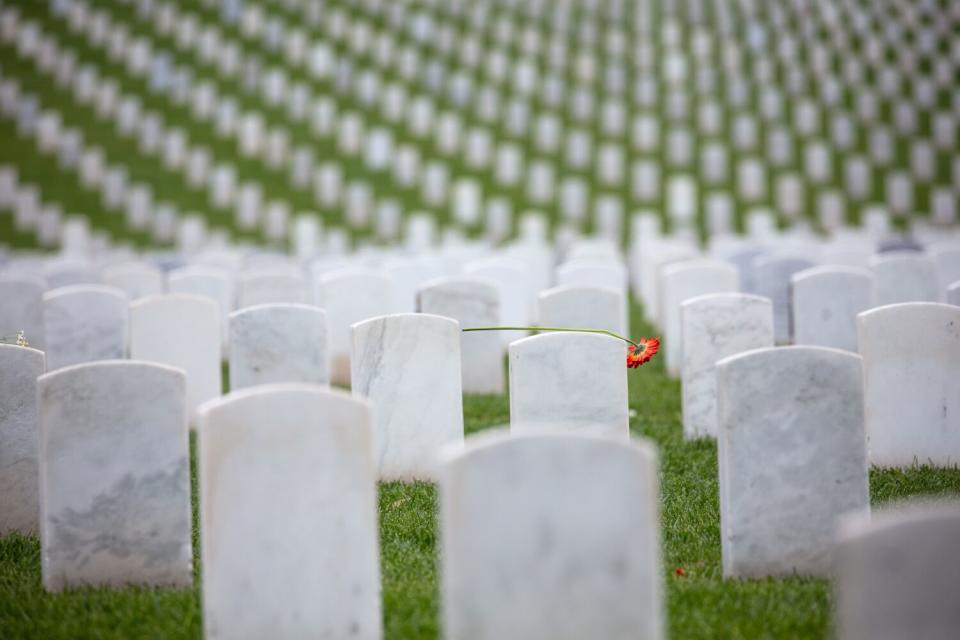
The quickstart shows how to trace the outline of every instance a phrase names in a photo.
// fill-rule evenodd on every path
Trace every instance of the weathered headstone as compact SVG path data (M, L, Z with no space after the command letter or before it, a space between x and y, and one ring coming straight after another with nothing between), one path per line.
M440 509L443 626L446 637L468 640L492 640L504 638L549 638L567 640L591 637L616 639L664 637L656 453L646 443L618 443L608 439L562 434L535 436L487 437L448 458L441 470Z
M873 309L858 316L859 348L863 357L867 431L871 464L888 467L908 467L914 464L955 465L960 459L960 307L931 303L905 303ZM908 344L903 348L898 348L905 340Z
M792 323L795 344L828 347L857 352L857 314L875 307L876 289L875 278L869 270L855 267L823 266L802 271L792 275Z
M681 304L681 320L683 339L682 399L683 431L686 438L717 437L718 431L716 363L721 359L754 349L774 347L772 302L767 298L741 293L721 293L690 298Z
M126 358L128 333L128 299L120 289L98 285L75 285L51 290L45 294L43 300L44 330L46 342L46 363L48 372L67 366L102 360L115 360Z
M753 577L788 575L825 575L829 572L830 554L837 518L848 511L869 510L868 472L860 356L843 351L816 347L786 347L756 350L727 358L717 364L719 432L718 443L722 561L724 576Z
M143 362L107 361L66 368L39 377L41 521L41 565L44 585L50 592L77 585L122 586L133 583L189 587L192 583L190 476L184 375L180 370Z
M509 346L509 368L511 432L517 434L560 431L585 432L627 439L629 427L629 413L627 393L626 343L616 338L600 334L569 332L551 332L516 341Z
M167 294L147 297L131 303L129 320L130 326L129 352L132 359L154 362L178 368L186 372L186 398L191 424L195 424L195 411L200 404L221 394L221 321L218 304L208 297L186 294Z
M376 468L373 456L373 416L370 404L343 393L311 385L280 384L242 390L205 405L199 435L199 452L204 624L206 638L279 637L381 638L380 585L378 548Z
M15 531L25 535L39 533L38 435L39 431L39 416L37 404L37 378L44 373L44 353L35 349L0 343L0 388L4 389L0 397L0 537Z
M354 324L352 330L351 380L353 395L370 399L375 409L377 427L374 439L381 480L434 479L438 449L447 445L463 443L463 418L460 361L460 328L457 322L449 318L424 314L409 313L378 317Z
M282 382L324 384L329 382L327 354L327 336L326 313L320 308L307 305L278 303L250 307L231 313L229 319L229 376L231 391L255 385Z

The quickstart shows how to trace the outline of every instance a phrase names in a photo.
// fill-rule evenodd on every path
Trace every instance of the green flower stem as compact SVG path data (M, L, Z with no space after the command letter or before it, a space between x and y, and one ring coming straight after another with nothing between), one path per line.
M462 332L479 331L503 331L510 330L533 331L566 332L573 332L601 334L616 338L635 346L639 350L641 346L631 340L616 333L606 330L548 327L532 326L505 326L501 327L481 327L463 328Z

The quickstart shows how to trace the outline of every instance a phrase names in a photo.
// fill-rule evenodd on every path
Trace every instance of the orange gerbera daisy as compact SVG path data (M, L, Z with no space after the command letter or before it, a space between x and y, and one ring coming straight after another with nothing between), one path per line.
M651 360L654 355L658 352L660 343L659 338L641 338L636 345L632 344L629 347L629 352L627 356L627 368L637 368Z

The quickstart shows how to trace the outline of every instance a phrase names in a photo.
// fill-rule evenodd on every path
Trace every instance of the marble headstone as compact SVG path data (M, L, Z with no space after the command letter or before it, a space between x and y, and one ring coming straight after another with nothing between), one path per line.
M191 424L195 424L195 410L200 404L221 394L221 320L218 304L208 297L188 294L168 294L159 296L150 296L131 303L129 320L130 326L129 350L131 358L164 364L181 369L186 373L186 398Z
M777 344L788 344L792 341L793 335L791 324L791 298L790 293L791 277L797 272L814 267L814 262L806 258L785 256L760 256L755 259L752 271L753 281L753 288L751 292L771 299L774 306L774 317L775 339Z
M350 384L351 325L371 318L388 314L393 311L394 299L393 284L390 276L381 270L362 268L347 267L333 270L321 276L316 289L316 298L319 305L325 309L327 315L330 370L331 381L336 384Z
M936 263L930 258L917 252L907 251L893 251L872 259L871 267L876 278L876 306L882 306L899 303L916 302L936 302L940 300L939 276Z
M627 311L624 293L614 288L577 286L560 286L541 291L539 295L538 325L547 327L594 329L605 330L624 335L628 332Z
M231 390L269 383L308 383L324 385L329 383L327 355L327 332L326 311L310 305L276 303L249 307L232 313L229 318L229 377Z
M509 347L510 423L511 433L524 434L543 432L572 431L627 439L629 430L629 413L627 392L626 343L616 338L600 334L569 332L551 332L515 341Z
M41 350L45 349L43 310L43 296L46 289L46 283L43 278L31 275L9 273L0 275L0 337L14 342L21 331L31 347Z
M156 295L164 293L164 273L156 267L143 263L126 263L111 266L103 269L101 275L105 285L112 286L122 290L130 301L149 295Z
M952 640L960 627L960 555L955 552L960 536L960 506L955 501L940 504L906 505L876 513L870 518L848 518L842 522L834 555L835 591L837 606L837 637L841 640L898 640L902 638L923 638L927 640Z
M370 404L341 392L305 384L276 384L241 390L204 406L199 431L199 479L204 621L206 638L315 637L346 638L381 638L381 625L376 470L373 454L373 416Z
M310 302L310 289L307 279L299 273L284 269L265 269L241 275L237 284L237 309L242 309L250 306L274 303L289 303L302 304Z
M750 350L773 347L773 305L769 299L748 294L726 293L701 296L684 301L681 305L681 320L683 339L682 400L683 431L686 438L716 437L718 432L716 364L721 359Z
M25 535L38 533L39 511L38 454L39 415L37 404L37 378L44 373L44 352L9 344L0 344L0 399L0 537L15 531Z
M184 372L169 367L135 361L108 361L68 367L38 378L40 419L39 459L41 495L41 565L44 587L57 592L68 586L87 585L123 586L132 583L186 587L192 584L190 476Z
M688 299L703 295L737 292L739 287L739 272L734 264L713 260L699 259L674 263L663 268L660 275L659 291L660 299L659 309L662 318L663 344L666 370L671 377L679 377L683 363L683 343L681 317L681 304Z
M96 285L75 285L51 290L45 294L43 299L47 370L52 371L67 366L102 360L115 360L126 358L128 331L128 299L119 288Z
M909 467L915 463L941 466L954 465L960 460L960 308L950 305L931 303L905 303L873 309L858 315L859 346L864 365L864 389L866 404L866 423L871 464L887 467Z
M499 292L493 284L483 279L460 277L446 277L436 279L424 284L418 293L418 308L420 312L448 317L457 321L461 328L500 326ZM477 393L498 394L504 391L504 372L500 337L494 332L481 331L461 334L461 360L462 386L464 393Z
M462 451L449 454L440 474L440 525L442 573L442 621L445 637L467 640L498 640L503 638L604 639L664 638L664 628L656 453L646 442L620 443L608 439L569 434L542 434L533 436L480 436Z
M792 275L792 322L795 344L828 347L857 352L857 315L875 306L876 288L874 276L869 270L855 267L823 266L802 271Z
M463 443L463 415L460 364L460 328L457 322L449 318L434 315L409 313L377 317L352 325L351 389L354 395L368 398L374 405L377 425L374 438L380 475L383 480L435 479L436 456L441 447Z
M498 286L501 316L500 322L505 326L530 326L532 306L532 281L524 263L514 258L491 257L469 262L463 268L463 272L469 276L487 279ZM504 346L512 341L526 336L529 332L521 331L503 331L498 333Z
M868 469L864 426L863 389L860 357L848 352L818 347L785 347L756 350L726 358L717 363L718 410L719 422L718 445L722 561L724 577L757 577L791 575L828 575L830 566L830 550L838 516L847 512L869 510Z

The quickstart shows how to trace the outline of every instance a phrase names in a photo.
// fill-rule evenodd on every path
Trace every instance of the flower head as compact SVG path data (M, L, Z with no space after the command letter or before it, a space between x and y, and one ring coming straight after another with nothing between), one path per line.
M650 361L654 355L658 352L660 343L659 338L641 338L637 343L629 345L629 352L627 356L627 368L636 368Z
M24 330L20 330L17 336L16 343L17 346L25 347L29 346L29 342L26 340Z

